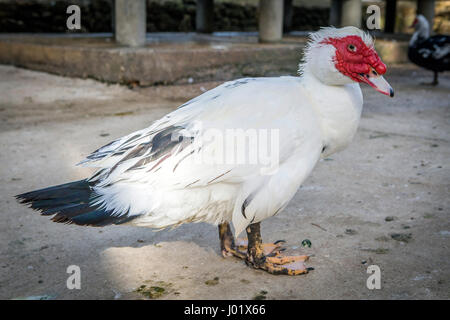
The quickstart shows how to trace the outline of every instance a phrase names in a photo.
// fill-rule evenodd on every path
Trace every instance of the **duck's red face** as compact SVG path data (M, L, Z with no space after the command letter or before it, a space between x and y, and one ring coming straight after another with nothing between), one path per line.
M359 36L353 35L352 35L341 38L328 38L322 42L333 45L336 48L334 60L336 69L341 73L356 82L363 82L368 84L379 92L392 97L394 96L394 92L392 88L382 76L382 75L386 73L386 65L382 62L374 48L366 45L364 41Z

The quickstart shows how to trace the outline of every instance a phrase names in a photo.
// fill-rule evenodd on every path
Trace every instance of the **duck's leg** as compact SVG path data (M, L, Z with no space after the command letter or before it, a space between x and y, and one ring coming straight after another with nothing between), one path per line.
M245 252L242 252L237 249L235 245L234 238L232 233L231 228L228 222L224 222L224 223L219 224L218 228L219 230L219 236L221 244L221 250L223 257L235 256L244 259L246 255Z
M426 85L430 85L434 86L438 85L438 73L437 71L433 71L434 73L433 77L433 81L431 82L423 82L420 84Z
M296 275L308 273L313 268L306 268L303 262L308 260L309 256L287 256L277 255L273 256L265 254L263 249L260 228L260 223L253 224L250 224L246 229L248 237L248 249L246 262L254 268L261 269L273 274L277 274Z
M219 232L219 236L221 244L221 252L224 257L236 256L242 259L246 259L248 250L248 239L238 239L235 243L229 222L225 222L218 225ZM267 243L261 244L265 255L272 256L276 256L285 249L281 246L286 242L283 240L279 240L273 243Z
M434 78L432 84L433 85L438 85L438 72L436 71L434 71Z
M284 256L279 253L285 250L281 247L286 241L280 240L273 243L262 243L259 223L249 225L246 230L248 236L248 240L238 239L236 244L229 224L225 222L219 225L219 235L221 243L221 250L224 257L234 256L245 260L247 264L255 268L265 270L270 273L275 274L297 275L306 273L313 268L306 268L303 262L308 260L309 256Z

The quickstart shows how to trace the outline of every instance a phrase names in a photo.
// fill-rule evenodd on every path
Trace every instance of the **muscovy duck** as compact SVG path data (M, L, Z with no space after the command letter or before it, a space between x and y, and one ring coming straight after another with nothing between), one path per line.
M282 254L283 241L263 244L261 238L259 222L282 211L320 159L345 148L351 141L358 127L363 104L360 83L366 83L383 94L393 97L394 91L383 77L386 67L375 51L373 40L369 35L354 27L335 28L328 27L311 34L299 68L300 76L249 78L227 82L189 101L146 128L116 140L92 153L80 164L99 168L90 178L26 193L16 196L21 202L51 217L56 222L93 226L124 224L162 229L190 222L206 222L218 225L222 255L243 258L249 266L276 274L294 275L307 273L310 269L303 264L309 256L287 256ZM239 147L247 157L242 162L230 156ZM276 161L259 161L260 150L268 151L268 158ZM245 229L247 234L247 240L235 238ZM235 233L234 237L230 224L234 225Z
M430 29L428 21L424 16L419 14L414 21L411 27L415 27L415 31L409 43L408 52L408 57L410 61L419 66L434 72L434 76L433 81L429 84L438 85L438 73L441 72L450 70L450 36L444 35L437 35L430 37Z

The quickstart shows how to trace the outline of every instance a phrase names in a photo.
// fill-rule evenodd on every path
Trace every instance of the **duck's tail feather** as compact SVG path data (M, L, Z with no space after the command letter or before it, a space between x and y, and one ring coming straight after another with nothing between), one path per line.
M91 185L86 179L33 191L15 196L19 202L27 205L33 209L39 211L44 215L53 215L52 220L56 222L89 226L103 226L113 224L121 224L130 221L138 216L128 216L127 213L119 214L113 210L108 210L99 205L93 204L96 197Z

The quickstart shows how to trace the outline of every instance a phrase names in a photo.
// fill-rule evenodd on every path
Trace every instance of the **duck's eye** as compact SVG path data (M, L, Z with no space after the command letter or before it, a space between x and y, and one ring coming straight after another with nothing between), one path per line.
M347 47L349 51L354 52L356 52L356 46L352 44L349 44Z

